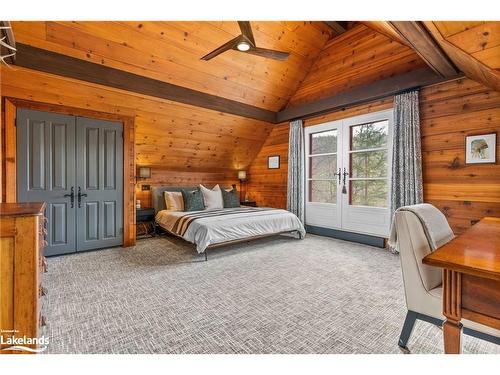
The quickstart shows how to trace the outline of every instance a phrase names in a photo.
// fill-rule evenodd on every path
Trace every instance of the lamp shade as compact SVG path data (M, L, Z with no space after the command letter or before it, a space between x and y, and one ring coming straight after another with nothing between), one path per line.
M149 167L140 167L139 170L139 177L142 178L150 178L151 176L151 168Z
M247 179L246 178L246 171L242 170L243 171L238 171L238 179L243 180Z

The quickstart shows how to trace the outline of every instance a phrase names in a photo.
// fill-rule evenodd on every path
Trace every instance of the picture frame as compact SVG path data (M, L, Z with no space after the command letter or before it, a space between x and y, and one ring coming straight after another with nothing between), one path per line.
M278 155L271 155L273 156L268 156L268 169L279 169L280 167L280 156Z
M474 135L470 135L465 137L465 161L466 165L475 164L487 164L496 163L496 133L487 133L489 134Z

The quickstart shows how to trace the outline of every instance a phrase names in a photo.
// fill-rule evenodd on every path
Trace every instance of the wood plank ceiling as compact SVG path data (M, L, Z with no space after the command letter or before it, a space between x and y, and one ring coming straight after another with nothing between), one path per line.
M468 77L487 86L500 92L500 22L496 21L478 21L472 22L466 21L444 22L426 21L424 23L428 30L459 69L465 73Z
M235 21L214 22L136 22L12 22L17 41L26 44L148 77L274 111L284 108L301 83L326 42L336 33L323 22L251 22L256 41L262 47L291 52L286 62L276 61L234 51L229 51L210 61L199 60L202 56L241 33Z
M289 107L295 107L302 104L315 101L387 78L410 72L426 66L420 57L410 48L360 23L347 32L329 41L314 63L304 81L289 102Z
M482 84L500 92L500 22L496 21L426 21L422 22L406 21L391 22L387 21L371 21L364 23L371 28L386 35L394 40L408 45L415 49L427 62L431 67L443 76L453 76L453 70L446 66L446 58L468 77ZM430 46L435 43L437 48Z

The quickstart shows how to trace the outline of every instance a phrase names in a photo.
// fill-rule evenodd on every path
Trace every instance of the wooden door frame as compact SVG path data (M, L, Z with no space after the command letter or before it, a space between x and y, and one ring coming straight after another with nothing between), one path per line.
M17 202L16 192L17 188L16 169L16 112L18 108L28 109L105 120L117 121L122 123L123 129L123 220L124 227L123 234L123 247L134 246L136 241L135 218L135 125L133 117L126 116L92 110L38 102L9 97L4 97L4 148L5 152L3 156L5 174L2 179L3 197L3 202ZM9 180L7 184L7 175Z

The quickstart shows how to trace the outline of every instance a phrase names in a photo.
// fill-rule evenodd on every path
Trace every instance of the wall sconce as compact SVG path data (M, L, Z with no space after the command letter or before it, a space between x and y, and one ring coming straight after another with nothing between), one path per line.
M138 172L138 173L136 176L136 182L140 179L146 179L151 178L151 168L149 167L139 167Z
M240 171L238 171L238 178L240 181L241 182L246 180L246 171L242 170Z
M242 186L246 182L247 178L246 171L242 170L241 170L239 171L238 172L238 178L240 182L240 201L243 201L242 195L243 191ZM246 197L246 192L245 195Z

